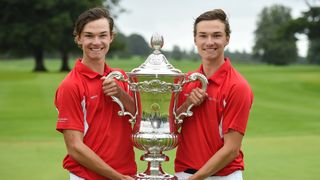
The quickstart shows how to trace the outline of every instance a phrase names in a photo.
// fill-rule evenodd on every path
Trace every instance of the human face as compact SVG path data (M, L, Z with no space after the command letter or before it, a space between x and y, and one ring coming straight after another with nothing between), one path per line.
M225 24L223 23L219 20L203 20L205 21L200 21L197 25L197 30L196 34L194 38L195 44L197 47L198 52L201 57L203 61L216 61L216 62L225 60L224 59L224 48L229 42L229 36L226 36L225 29Z
M109 49L111 43L113 39L112 34L110 31L108 20L104 18L100 18L102 19L95 20L88 23L84 26L83 30L79 36L77 36L77 43L82 47L83 53L83 61L89 62L92 61L104 61L107 53Z

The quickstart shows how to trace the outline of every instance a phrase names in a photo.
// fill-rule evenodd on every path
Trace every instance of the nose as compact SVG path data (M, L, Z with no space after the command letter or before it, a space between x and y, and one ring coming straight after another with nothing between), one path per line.
M94 36L93 41L92 43L95 44L99 44L100 42L99 36Z
M208 35L207 42L206 40L207 45L213 45L215 42L213 37L209 36Z

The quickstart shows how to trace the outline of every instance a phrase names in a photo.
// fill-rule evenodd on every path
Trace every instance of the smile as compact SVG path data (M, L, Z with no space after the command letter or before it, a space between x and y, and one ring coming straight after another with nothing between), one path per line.
M214 51L215 51L219 48L206 48L202 50L206 51L211 52Z
M91 51L99 51L105 48L90 48Z

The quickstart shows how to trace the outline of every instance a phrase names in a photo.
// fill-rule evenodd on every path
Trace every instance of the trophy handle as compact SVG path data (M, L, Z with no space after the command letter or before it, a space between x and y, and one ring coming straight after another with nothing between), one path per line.
M200 81L202 85L202 90L206 91L208 82L207 78L202 74L196 72L189 75L188 80L183 81L181 86L185 85L184 84L198 80L200 80ZM181 116L189 117L193 115L193 111L192 113L191 108L195 105L193 104L189 105L189 106L186 111L181 113L177 116L175 110L176 109L177 97L176 97L174 101L174 111L173 113L175 117L175 122L176 124L180 124L183 123Z
M134 124L136 121L136 117L138 113L137 100L135 92L134 94L134 101L136 105L136 111L135 115L133 115L129 112L125 111L123 103L120 100L120 99L114 96L111 96L112 100L117 103L120 107L121 110L117 112L119 116L124 116L129 115L130 117L129 122ZM110 73L105 77L103 78L108 79L114 78L116 79L123 82L127 82L130 86L130 81L129 83L128 79L125 79L122 73L118 71L113 71Z

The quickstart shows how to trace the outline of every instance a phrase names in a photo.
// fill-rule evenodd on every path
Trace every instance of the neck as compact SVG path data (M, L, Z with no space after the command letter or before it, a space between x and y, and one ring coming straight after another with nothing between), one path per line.
M224 58L220 58L215 61L202 61L203 65L203 71L205 75L207 78L211 76L223 65L225 61L224 62Z
M103 60L96 61L90 60L86 60L84 57L81 62L88 67L93 71L98 73L98 74L102 75L104 71L104 65L105 61Z

